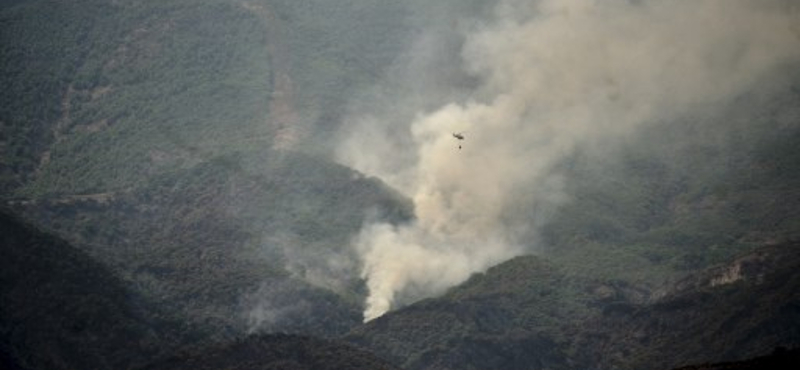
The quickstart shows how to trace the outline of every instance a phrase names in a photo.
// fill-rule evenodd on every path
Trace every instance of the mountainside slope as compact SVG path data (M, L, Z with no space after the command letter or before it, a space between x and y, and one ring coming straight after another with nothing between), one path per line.
M350 341L384 356L409 369L524 369L539 368L570 369L573 355L570 351L570 342L577 329L577 324L598 313L604 303L619 300L639 300L644 293L624 285L596 282L566 274L562 269L539 257L525 256L501 264L490 269L484 274L476 274L466 282L439 298L429 299L388 314L354 330L346 338Z
M42 233L3 210L0 214L0 327L0 350L4 361L12 362L23 369L117 369L139 364L175 349L191 331L178 335L184 329L174 323L159 317L158 312L142 307L142 300L128 290L123 282L104 267L62 240Z
M769 355L741 361L694 365L679 368L674 370L760 370L764 369L779 370L787 370L796 369L800 364L800 349L788 350L784 348L779 348Z
M742 360L771 353L775 348L800 348L800 340L800 295L800 243L793 243L764 247L743 256L726 265L710 269L691 276L678 283L669 293L650 304L636 308L628 313L618 312L602 317L606 322L588 335L608 336L601 347L593 340L588 340L582 348L588 352L595 350L599 363L622 366L633 369L647 369L675 367L694 363Z
M29 0L3 9L3 63L4 103L0 120L7 145L3 145L3 192L29 197L45 194L76 194L101 192L125 188L150 175L191 163L191 150L199 148L212 153L210 146L222 139L237 141L246 138L261 138L271 127L263 123L266 98L270 92L268 56L264 48L264 29L259 19L240 6L228 6L217 0L156 2L121 2L102 0L83 0L65 3L42 0ZM228 129L220 129L223 121Z
M269 336L252 336L232 343L190 352L145 367L141 370L179 370L183 369L202 370L231 369L298 370L392 370L396 368L368 353L345 344L307 337L287 335L271 335Z
M780 84L757 87L711 113L700 113L643 130L624 144L606 149L610 155L593 157L579 151L563 164L566 179L565 190L569 199L542 228L540 243L545 254L568 267L570 271L602 278L619 279L656 286L667 280L675 280L692 271L725 262L756 247L800 239L800 152L796 149L800 142L800 74L791 71L784 74Z
M648 298L648 292L617 281L599 281L569 275L537 257L518 258L490 269L485 275L479 275L440 298L427 300L381 317L350 333L346 339L411 369L527 369L536 368L565 369L577 368L598 369L666 369L693 363L739 360L769 353L776 347L800 347L800 332L795 324L800 318L800 277L796 272L800 265L800 244L789 244L762 248L731 263L685 279L673 290L659 298Z
M339 335L360 322L360 303L361 287L349 242L365 218L377 217L397 222L409 218L412 212L406 200L380 183L341 166L316 158L289 152L262 151L216 158L182 171L159 177L127 192L96 198L59 198L17 205L17 209L33 221L62 236L113 268L140 293L187 316L195 325L210 326L219 337L237 336L249 331L284 331L323 335Z
M47 321L83 322L84 309L123 324L120 331L143 341L130 358L170 351L172 347L152 348L160 334L148 332L151 323L224 343L254 332L290 332L346 339L410 368L646 368L761 355L777 345L795 345L797 322L795 250L800 239L800 67L791 65L729 101L712 103L596 146L558 152L546 177L553 183L524 185L502 217L515 244L540 254L516 258L474 277L437 299L426 300L360 327L366 289L352 242L365 222L400 224L414 218L413 202L382 183L328 158L341 143L337 130L347 119L391 126L390 139L412 140L409 125L439 106L481 105L494 94L481 89L481 62L464 56L483 53L467 48L477 29L492 30L493 12L509 12L511 0L15 0L0 4L0 200L37 227L70 243L42 260L31 257L3 272L22 281L25 270L53 269L51 256L106 273L82 284L83 278L68 275L66 291L89 296L86 301L63 302L66 313L52 309L52 302L9 289L14 321L28 309ZM46 327L34 320L16 326L3 322L0 364L34 366L20 359L30 348L56 348L30 360L103 368L124 363L128 352L115 329L83 359L72 359L69 345L44 334ZM370 161L412 160L424 148L385 145L386 152L354 149ZM536 188L554 186L557 206L539 206ZM144 313L127 306L124 296L156 304L161 311ZM219 350L220 357L258 349L274 339ZM691 274L764 246L721 270ZM384 147L385 138L367 126L364 144ZM523 121L535 124L545 105L527 107ZM77 324L76 347L98 326ZM603 100L619 79L599 79ZM504 134L495 138L501 146L522 146ZM471 160L467 174L496 180L475 169ZM582 99L570 98L567 106L584 109ZM181 324L163 324L162 317L178 317ZM126 353L105 364L108 352ZM308 343L296 338L285 338L303 349ZM664 283L679 280L674 288L657 290ZM585 112L602 122L605 112ZM451 141L449 127L435 128Z
M349 95L377 79L409 42L407 7L368 0L315 4L276 0L185 0L124 2L107 0L81 0L64 3L45 0L27 0L0 8L3 31L0 58L3 104L0 108L0 187L3 197L29 198L122 191L150 177L194 165L197 161L239 150L258 148L295 149L302 146L314 148L306 139L313 134L323 139L336 129Z
M211 327L223 338L251 331L284 330L329 335L340 334L359 322L362 288L349 242L365 218L409 219L411 211L407 201L375 179L369 179L324 157L301 154L335 130L350 94L377 79L409 41L406 5L360 0L333 3L272 0L185 0L124 2L107 0L81 0L64 3L45 0L26 0L5 4L0 10L3 97L0 112L0 198L39 227L60 236L113 269L138 292L188 316L193 324ZM307 313L323 310L337 319L306 320Z

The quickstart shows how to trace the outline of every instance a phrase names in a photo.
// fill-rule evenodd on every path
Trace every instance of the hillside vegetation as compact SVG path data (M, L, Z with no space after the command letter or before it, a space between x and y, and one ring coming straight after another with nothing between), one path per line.
M206 158L240 149L296 146L317 126L333 130L337 113L352 92L374 81L404 46L404 7L363 0L322 5L308 2L268 1L189 0L124 2L101 0L62 2L31 0L2 8L2 100L2 192L27 198L49 195L84 194L125 190L148 177L190 166Z
M596 280L570 274L537 257L520 257L497 266L453 289L441 297L420 302L375 320L351 332L346 338L353 343L383 356L406 369L576 369L666 369L698 363L740 360L768 354L778 347L793 348L800 346L800 333L793 323L800 319L797 269L800 262L800 245L791 244L762 248L731 263L686 278L662 296L650 297L647 292L620 281Z
M0 366L23 369L338 368L477 369L665 369L709 362L741 360L799 346L800 258L800 69L791 64L733 99L662 121L645 123L642 130L559 154L548 174L558 181L558 207L535 205L537 189L513 189L522 198L503 212L521 255L477 274L439 296L416 302L363 325L362 314L367 288L354 242L365 224L376 222L398 225L415 221L414 203L384 182L336 162L333 155L356 112L387 123L410 121L449 102L482 102L481 78L464 58L465 30L481 29L497 1L267 0L13 0L0 3L0 198L4 208L0 214ZM402 142L410 134L405 123L389 130Z
M182 343L187 344L204 337L201 333L185 327L181 322L153 308L134 292L127 288L126 283L105 267L59 238L44 233L2 210L0 214L0 301L0 351L4 368L37 369L119 369L146 362L175 350Z
M276 370L388 370L398 369L367 352L353 348L346 344L300 336L284 335L273 335L269 336L254 336L228 344L210 348L205 348L184 354L146 366L141 370L178 370L182 369L203 370L229 369Z
M620 279L655 287L667 280L675 280L688 272L728 261L735 256L764 244L777 244L800 239L800 167L800 103L800 76L788 72L780 86L761 86L712 113L690 115L683 120L654 126L621 145L608 149L609 155L594 157L579 152L564 162L569 200L542 229L543 252L572 271L610 279Z
M600 362L633 369L677 367L695 363L741 360L768 354L779 348L800 348L800 328L792 324L800 319L800 276L796 273L800 262L800 244L793 242L758 249L742 256L727 264L694 274L679 282L665 295L644 306L639 307L627 314L614 313L606 326L595 332L589 329L587 337L611 333L601 351L595 352ZM584 348L589 352L600 347L590 341Z
M410 206L373 179L367 179L345 168L304 156L266 151L260 158L233 156L212 159L183 172L157 177L139 188L108 198L65 198L42 201L18 206L29 217L61 234L99 260L112 266L138 290L158 302L181 312L197 325L213 327L216 334L224 337L236 336L251 330L282 330L329 335L340 333L359 323L362 291L348 243L366 217L380 217L398 222L411 216ZM282 313L273 318L261 318L264 310ZM336 258L350 258L345 266L335 265ZM306 310L291 310L301 301ZM352 216L343 219L342 212Z
M322 156L301 154L302 147L311 147L309 133L336 129L338 112L349 94L374 80L403 47L405 12L400 5L379 6L375 0L351 1L332 4L280 1L229 1L225 0L124 2L97 0L66 2L31 0L2 7L3 91L0 181L1 197L38 226L59 235L119 273L135 290L225 338L256 330L287 330L332 335L359 323L362 288L349 242L366 217L399 221L412 217L409 203L376 179L369 179ZM303 310L324 313L315 322Z

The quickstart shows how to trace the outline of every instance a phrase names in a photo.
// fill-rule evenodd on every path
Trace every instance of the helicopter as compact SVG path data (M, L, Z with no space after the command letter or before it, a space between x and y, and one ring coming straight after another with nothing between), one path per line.
M458 146L459 150L462 149L460 142L461 141L465 139L463 132L455 133L455 132L451 135L459 141L459 145Z

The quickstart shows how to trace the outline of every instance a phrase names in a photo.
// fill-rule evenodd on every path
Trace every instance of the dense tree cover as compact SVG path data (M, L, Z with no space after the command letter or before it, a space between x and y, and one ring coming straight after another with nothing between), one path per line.
M10 70L23 67L33 78L16 75L5 76L10 81L53 100L44 105L24 91L9 91L8 114L50 111L36 126L28 116L8 118L17 127L38 127L41 136L25 136L40 149L27 156L38 164L40 156L45 156L35 181L24 195L56 193L69 194L107 191L129 186L142 177L184 164L187 151L198 148L211 153L222 139L236 141L259 136L259 129L269 127L264 123L271 81L263 21L243 8L217 1L187 2L147 2L119 3L80 1L65 3L69 11L32 2L7 11L24 15L39 14L38 7L46 7L50 15L48 33L41 35L23 31L25 37L10 37L7 48L30 48L46 42L38 53L53 53L51 57L22 53L27 59L6 61ZM70 64L57 71L58 77L46 72L44 68L56 68L59 61ZM57 86L45 91L36 83L37 79ZM43 22L21 19L18 23L31 27ZM71 28L80 25L87 29L80 34Z
M362 0L323 5L309 2L262 1L239 2L226 0L121 2L98 0L59 2L32 0L2 9L2 82L7 88L2 91L3 191L7 197L13 189L22 197L100 192L128 188L144 177L192 164L193 160L237 148L270 147L288 124L295 140L317 130L323 136L332 132L349 95L377 79L407 43L405 6Z
M196 369L238 368L267 369L389 369L393 368L367 352L339 343L300 336L254 336L223 345L212 345L216 333L200 332L153 309L156 304L130 291L124 282L102 265L58 238L44 233L2 210L0 216L0 295L3 303L0 308L0 362L4 369L124 369L128 368L173 369L187 368Z
M41 338L43 324L26 321L12 328L3 321L0 365L38 366L19 359L45 347L41 361L99 368L124 362L111 345L126 346L115 335L144 338L146 354L162 331L173 330L225 342L253 331L284 331L334 337L357 327L347 338L414 368L570 368L579 362L672 363L652 350L693 359L706 337L703 332L671 331L650 321L669 320L719 327L733 323L736 336L759 335L759 326L775 331L787 317L796 319L796 306L782 303L797 281L788 270L781 270L787 287L738 285L735 289L673 293L655 305L642 304L664 281L675 280L764 244L781 244L795 250L799 227L798 74L789 73L780 91L747 93L717 115L700 115L652 126L631 142L615 141L604 157L578 152L555 167L565 177L567 203L546 217L548 222L520 241L542 256L517 258L476 276L439 299L425 301L358 329L364 289L350 244L365 219L380 219L398 223L413 218L411 203L379 181L330 162L325 142L341 122L354 95L386 75L432 14L489 12L492 1L425 1L155 0L19 0L0 3L0 198L34 223L68 241L83 252L75 252L63 242L32 242L28 257L3 259L20 262L2 273L12 318L34 307L30 319L70 322L54 336L78 330L73 339ZM56 270L77 260L59 284L46 281L46 295L61 304L77 293L88 296L64 304L65 310L47 310L51 303L25 294L24 271ZM107 346L87 347L85 359L61 354L99 328L85 314L100 315L112 329ZM126 300L130 295L168 311L154 314L157 332L148 332ZM634 350L624 347L637 328L648 328L680 342L632 343ZM223 354L284 345L270 336L222 349ZM540 218L537 208L514 210L521 223ZM777 309L749 306L751 296L765 297L764 306L778 301ZM619 345L598 346L608 354L593 353L592 344L617 337ZM8 246L16 245L16 226L3 231ZM728 300L745 311L727 311L713 303ZM306 347L310 339L284 338L291 346ZM281 361L268 365L304 368L305 364ZM182 319L181 325L161 322L174 314ZM713 312L714 319L692 315L699 310ZM744 354L764 353L737 344ZM457 54L460 38L447 45ZM446 69L435 81L453 78ZM192 362L208 359L196 353Z
M102 265L60 239L44 233L2 210L0 216L0 300L0 351L3 355L3 361L23 369L118 369L140 364L175 350L181 342L187 344L202 337L199 332L187 328L170 316L152 307L142 297L131 291L121 279Z
M95 258L114 267L141 293L183 314L198 325L212 327L220 338L230 338L252 330L303 332L329 336L342 333L360 322L360 303L364 293L349 243L368 216L398 222L409 219L412 211L409 203L375 180L364 177L347 168L307 156L268 151L217 157L188 169L157 176L126 193L50 199L18 206L20 212L85 249ZM302 300L309 311L325 310L317 317L288 312L279 321L258 319L260 307L285 311ZM350 263L341 271L333 261L344 259Z
M718 363L706 363L682 367L676 370L747 370L774 369L787 370L796 368L800 363L800 349L787 350L787 348L779 347L769 355L756 357L752 359L741 361L734 361Z
M790 73L782 87L754 89L714 114L697 114L680 121L655 125L641 133L633 140L608 150L613 154L596 158L579 153L565 161L566 186L570 199L543 229L541 242L549 256L569 266L571 270L608 278L620 278L639 283L657 285L667 279L675 279L687 272L723 262L756 246L795 240L799 237L800 169L800 153L795 149L800 139L798 77Z
M38 163L39 156L53 139L52 130L62 116L62 98L86 56L95 45L87 41L98 38L98 22L103 22L100 17L107 8L99 1L77 5L72 2L60 2L56 1L38 2L26 1L15 5L9 4L1 9L0 18L0 80L4 87L0 93L0 118L2 161L0 168L0 189L5 193L18 187L30 179Z
M226 369L303 370L391 370L396 368L367 352L352 347L347 344L294 335L252 336L229 344L195 350L145 367L142 370L168 370L191 369L203 370Z
M213 327L221 338L253 330L292 330L328 335L343 332L360 321L359 307L363 289L356 269L329 271L327 257L338 253L353 257L347 246L366 216L397 220L410 218L410 205L374 179L367 179L325 159L269 149L282 140L297 145L313 126L336 126L334 118L348 94L380 75L403 46L403 6L363 0L331 4L279 1L180 0L123 2L82 0L68 3L32 0L2 8L4 80L15 89L5 90L2 120L3 149L25 148L15 155L3 155L3 199L10 199L35 222L64 237L115 269L139 292L182 313L197 324ZM247 322L248 310L260 304L259 295L271 284L296 286L299 293L290 297L307 300L312 308L328 307L329 314L342 320L307 320L303 317L263 325ZM33 95L47 96L48 101L31 100ZM377 44L382 52L364 53Z
M460 286L453 289L442 297L423 301L375 320L351 332L346 338L350 341L382 355L407 369L461 368L468 369L488 369L565 368L569 357L566 353L569 327L587 316L592 308L587 305L593 300L589 282L582 279L572 279L557 267L540 258L530 256L517 258L492 268L484 274L477 274Z
M793 323L800 319L797 269L800 264L800 249L797 242L761 248L730 263L689 276L664 292L651 296L649 292L621 281L598 280L569 273L539 257L520 257L494 267L484 274L474 275L470 280L441 297L419 302L396 312L388 314L352 331L346 338L353 343L382 355L407 369L571 369L580 368L603 369L665 369L697 363L740 360L767 354L780 347L793 348L800 346L800 333Z

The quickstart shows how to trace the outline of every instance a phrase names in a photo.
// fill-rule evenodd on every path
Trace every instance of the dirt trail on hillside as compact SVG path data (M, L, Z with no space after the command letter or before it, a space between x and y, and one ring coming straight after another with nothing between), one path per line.
M270 60L272 92L270 98L268 116L266 120L267 124L275 128L276 133L273 139L273 149L289 149L295 146L305 133L300 124L300 119L294 104L295 96L293 82L291 76L291 54L283 38L284 26L279 18L264 4L255 4L248 2L242 2L243 7L257 16L265 23L267 31L267 49Z
M92 201L101 204L106 204L115 199L115 197L122 192L129 191L129 189L125 190L86 194L69 194L61 196L62 197L46 200L52 204L69 205L79 203ZM26 206L35 204L39 201L27 199L15 199L5 202L9 206Z

